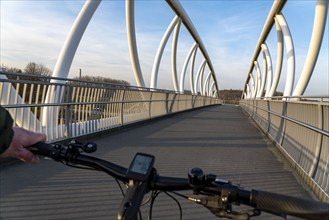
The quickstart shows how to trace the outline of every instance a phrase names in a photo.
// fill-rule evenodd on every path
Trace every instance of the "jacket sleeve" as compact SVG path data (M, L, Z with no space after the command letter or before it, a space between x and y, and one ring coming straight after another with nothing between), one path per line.
M13 129L12 131L13 122L12 118L7 110L0 105L0 154L2 154L9 146L12 140L13 136Z

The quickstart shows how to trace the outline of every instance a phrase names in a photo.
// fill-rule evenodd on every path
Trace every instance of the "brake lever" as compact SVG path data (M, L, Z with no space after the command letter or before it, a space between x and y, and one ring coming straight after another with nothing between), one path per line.
M89 142L84 144L82 142L78 142L78 141L73 139L68 145L68 149L73 151L74 152L79 152L79 150L81 150L86 153L92 153L96 151L97 149L97 144Z
M223 201L222 197L218 195L211 195L213 196L209 196L200 198L188 198L189 200L197 203L202 205L209 210L216 216L222 218L226 218L236 220L248 220L252 217L261 215L261 210L257 209L250 209L237 212L232 210L232 204L226 201Z

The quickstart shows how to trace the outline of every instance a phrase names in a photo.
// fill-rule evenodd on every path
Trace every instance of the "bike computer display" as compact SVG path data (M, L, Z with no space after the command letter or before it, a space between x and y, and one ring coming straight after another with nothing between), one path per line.
M153 167L154 162L155 158L153 155L151 155L143 153L136 153L136 154L132 162L131 163L129 168L127 172L127 176L128 178L136 180L143 181L147 180L148 177Z

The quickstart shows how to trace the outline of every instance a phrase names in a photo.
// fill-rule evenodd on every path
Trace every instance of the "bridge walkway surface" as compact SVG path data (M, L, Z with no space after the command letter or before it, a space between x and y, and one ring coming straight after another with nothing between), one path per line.
M259 189L308 198L313 197L304 186L277 150L257 128L239 106L227 105L218 105L177 114L134 126L90 139L98 144L99 149L94 155L122 165L127 167L136 152L145 152L156 156L155 166L161 175L182 177L186 177L189 169L196 166L201 168L207 173L215 173L221 178L230 180L234 183L238 183L246 189ZM122 197L116 182L106 174L89 170L76 169L48 160L41 160L40 165L27 165L19 162L1 167L1 190L0 215L2 220L13 219L35 220L56 219L116 219L116 213ZM176 203L164 194L160 194L154 205L153 219L179 219L179 210ZM183 219L218 219L205 208L178 197L183 209ZM271 215L265 213L254 219L283 219L280 217ZM143 217L147 219L148 211L147 206L142 208ZM287 219L295 219L291 217Z

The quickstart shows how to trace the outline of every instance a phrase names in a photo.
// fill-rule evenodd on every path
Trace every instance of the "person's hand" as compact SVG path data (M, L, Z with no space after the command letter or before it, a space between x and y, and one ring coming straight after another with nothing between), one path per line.
M41 133L37 133L18 127L13 127L14 135L11 143L9 147L6 151L1 154L2 157L13 157L21 160L27 163L37 163L39 160L38 156L34 154L25 148L36 143L40 141L46 141L46 135Z

